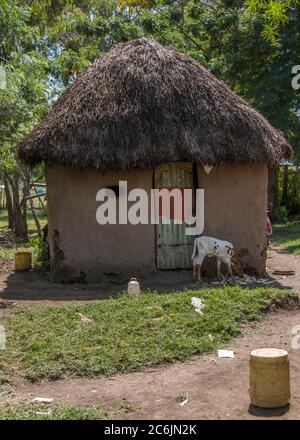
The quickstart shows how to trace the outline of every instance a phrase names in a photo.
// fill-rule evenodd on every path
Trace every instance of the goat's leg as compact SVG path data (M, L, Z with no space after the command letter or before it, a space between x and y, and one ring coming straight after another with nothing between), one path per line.
M194 263L193 265L193 273L192 277L193 281L196 281L197 277L197 267Z
M231 280L234 281L235 281L235 278L233 274L232 268L230 264L231 263L226 263L226 266L228 270L230 277Z
M217 277L220 282L222 280L221 273L221 268L222 260L219 258L217 258Z
M197 265L196 267L197 275L197 283L202 283L201 274L201 265Z

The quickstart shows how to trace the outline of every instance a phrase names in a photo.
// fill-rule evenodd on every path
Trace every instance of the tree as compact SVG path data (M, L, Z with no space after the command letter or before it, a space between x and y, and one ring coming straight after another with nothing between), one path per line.
M20 237L27 238L26 204L25 199L29 192L31 176L31 171L17 162L16 149L18 140L38 121L48 108L46 92L45 74L44 70L47 63L41 56L35 48L34 43L37 39L39 34L37 29L28 25L29 14L27 8L21 7L6 1L1 0L0 7L0 25L2 42L0 53L2 65L5 69L7 81L5 90L0 89L0 171L4 181L9 223L9 227Z
M265 20L265 24L262 33L263 37L274 45L278 45L278 40L280 37L280 29L288 23L289 19L289 14L294 11L299 4L299 0L246 0L246 4L250 13L250 14L254 15L258 13L262 13Z

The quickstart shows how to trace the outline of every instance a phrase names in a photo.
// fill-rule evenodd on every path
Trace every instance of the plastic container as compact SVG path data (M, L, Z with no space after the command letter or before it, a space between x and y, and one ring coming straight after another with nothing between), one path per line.
M128 288L127 290L128 294L132 295L136 295L140 294L140 285L136 278L131 278L128 284Z
M264 408L277 408L285 406L289 403L290 397L290 379L288 353L284 350L273 348L252 350L250 357L250 397L252 405Z
M15 255L15 270L18 271L23 271L31 269L32 265L32 256L31 252L17 252Z

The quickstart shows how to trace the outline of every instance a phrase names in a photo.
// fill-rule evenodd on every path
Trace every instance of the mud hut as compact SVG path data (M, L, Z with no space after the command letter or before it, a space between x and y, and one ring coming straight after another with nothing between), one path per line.
M120 181L127 181L128 190L142 187L149 195L152 188L204 188L204 234L231 241L242 256L245 264L260 273L264 273L266 256L265 218L267 199L268 167L290 157L291 151L284 138L261 115L193 59L148 38L141 38L116 48L102 58L97 60L61 96L48 114L19 144L19 157L26 163L33 166L41 162L45 163L48 199L49 243L52 269L59 279L97 278L106 273L146 274L160 270L189 268L193 237L186 236L181 225L129 224L98 224L96 214L99 203L95 198L100 188L110 188L119 199L118 186Z

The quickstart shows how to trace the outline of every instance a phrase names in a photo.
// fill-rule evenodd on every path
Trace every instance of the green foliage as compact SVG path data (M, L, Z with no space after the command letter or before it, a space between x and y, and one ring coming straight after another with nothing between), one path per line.
M42 264L46 262L49 258L47 245L40 237L36 236L32 238L31 238L29 242L29 246L32 248L33 256L33 260L35 264Z
M292 222L282 222L282 224L278 224L274 225L273 229L274 233L271 240L279 245L288 252L295 254L300 255L300 221L294 221Z
M231 338L240 334L246 322L260 319L265 309L275 301L281 303L294 296L292 291L259 288L250 290L237 287L226 287L219 289L203 289L199 291L186 291L168 294L162 294L148 292L135 297L125 294L118 298L81 305L71 304L70 305L18 310L6 317L4 323L7 333L7 341L6 350L1 354L0 367L3 371L23 375L28 379L34 381L44 378L55 380L65 376L80 377L88 377L136 371L147 365L161 365L178 360L185 361L194 355L213 350L227 343ZM205 302L204 316L199 316L191 305L191 296L201 296ZM82 322L79 313L93 321L89 325Z
M284 171L283 167L280 167L278 175L278 189L280 198L279 199L280 204L285 205L286 211L289 216L294 216L300 213L300 168L298 167L289 166L288 170L287 193L287 199L285 202L282 197L283 193L284 177Z
M29 26L30 12L29 7L2 0L0 4L0 37L1 41L0 52L0 62L6 73L7 86L5 90L0 89L0 170L15 170L17 166L16 157L16 143L45 114L48 108L47 95L49 88L47 81L47 61L38 49L40 34L38 27Z
M273 45L277 45L280 36L279 32L280 28L288 23L289 15L290 11L293 11L299 4L299 0L246 0L246 4L250 13L253 14L262 13L266 21L264 27L262 31L262 35L266 40L270 41Z
M275 210L274 214L277 222L283 224L287 223L288 219L288 211L286 207L284 206L280 206Z

